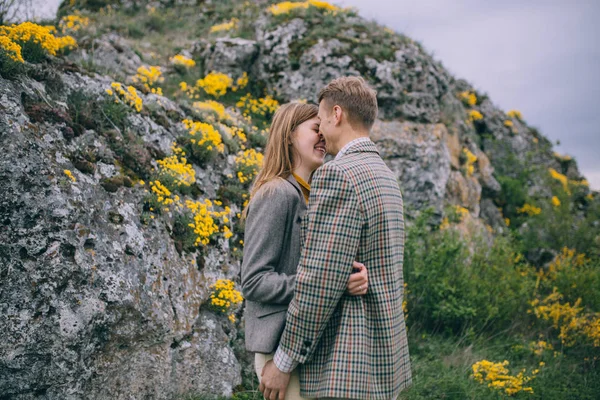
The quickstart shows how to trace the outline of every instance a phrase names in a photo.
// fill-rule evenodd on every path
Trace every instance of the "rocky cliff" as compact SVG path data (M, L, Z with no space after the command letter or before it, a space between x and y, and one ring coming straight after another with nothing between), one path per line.
M454 78L415 41L360 18L354 11L313 4L279 13L268 8L275 2L121 3L97 1L70 1L61 6L61 17L78 12L90 18L90 23L72 33L78 43L77 49L58 57L47 56L38 63L25 62L24 71L0 77L0 332L0 398L99 399L153 398L167 399L190 395L213 396L228 395L253 371L243 350L243 322L239 308L230 319L210 306L217 279L238 280L244 230L238 216L247 198L248 182L241 177L251 175L248 149L262 150L265 129L276 102L315 100L315 92L333 78L344 75L363 75L377 91L381 112L372 136L402 187L409 218L430 207L435 211L431 225L464 225L465 232L487 235L527 231L517 209L532 201L551 204L553 181L579 182L575 212L583 216L593 199L573 160L553 154L551 143L516 112L507 113L463 80ZM216 152L189 139L194 129L184 119L210 125L220 134ZM185 148L188 182L183 186L163 161ZM191 201L213 201L208 209L217 231L206 235L200 227L199 213ZM231 78L222 96L197 82L215 71ZM133 79L142 65L161 67L161 83ZM113 83L136 87L139 109ZM168 59L180 53L196 65L182 66ZM542 263L541 255L552 250L541 248L531 252L532 261ZM157 181L171 190L159 193ZM196 128L207 137L206 125Z

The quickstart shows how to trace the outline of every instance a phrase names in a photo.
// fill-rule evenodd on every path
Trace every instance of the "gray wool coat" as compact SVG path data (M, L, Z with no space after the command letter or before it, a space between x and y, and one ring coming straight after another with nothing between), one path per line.
M241 269L241 279L242 293L246 301L244 314L245 322L245 342L247 351L262 353L275 352L285 325L287 309L294 295L296 273L301 251L301 224L307 208L301 189L294 177L290 175L286 180L275 181L260 189L250 201L246 219L243 261Z

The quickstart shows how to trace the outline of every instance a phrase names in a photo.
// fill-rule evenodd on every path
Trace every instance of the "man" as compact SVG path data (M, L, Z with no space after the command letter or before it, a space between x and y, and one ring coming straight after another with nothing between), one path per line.
M318 169L313 176L306 223L304 227L304 244L296 278L295 296L288 309L286 326L273 361L269 361L263 369L260 389L266 399L283 400L291 371L300 364L301 397L312 399L396 399L400 391L412 383L405 324L402 308L403 292L402 272L404 227L402 198L395 176L383 162L368 135L378 113L376 94L361 77L344 77L331 81L319 94L320 131L326 140L328 152L336 158ZM367 266L369 273L369 290L363 297L344 294L354 259Z

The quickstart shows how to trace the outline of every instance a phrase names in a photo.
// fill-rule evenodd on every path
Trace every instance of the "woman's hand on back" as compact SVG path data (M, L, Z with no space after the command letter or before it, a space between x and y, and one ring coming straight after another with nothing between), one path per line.
M353 263L353 269L355 272L351 274L350 278L347 285L347 292L351 295L358 296L366 294L368 289L368 279L367 268L362 264L355 261Z

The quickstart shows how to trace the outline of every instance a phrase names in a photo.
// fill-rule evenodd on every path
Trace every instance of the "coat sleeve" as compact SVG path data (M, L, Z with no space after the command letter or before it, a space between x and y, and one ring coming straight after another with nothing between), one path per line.
M277 267L282 253L284 236L282 232L287 226L288 211L291 206L284 190L275 187L274 190L257 194L251 201L246 221L244 250L243 261L241 269L241 277L242 293L247 300L264 303L279 304L289 304L294 295L295 275L288 275L276 272Z
M352 264L358 253L363 217L354 188L337 165L326 164L315 172L311 186L305 244L301 256L297 274L295 295L288 309L286 326L281 339L279 349L299 363L303 363L310 358L334 311L346 289L348 280L352 272Z

